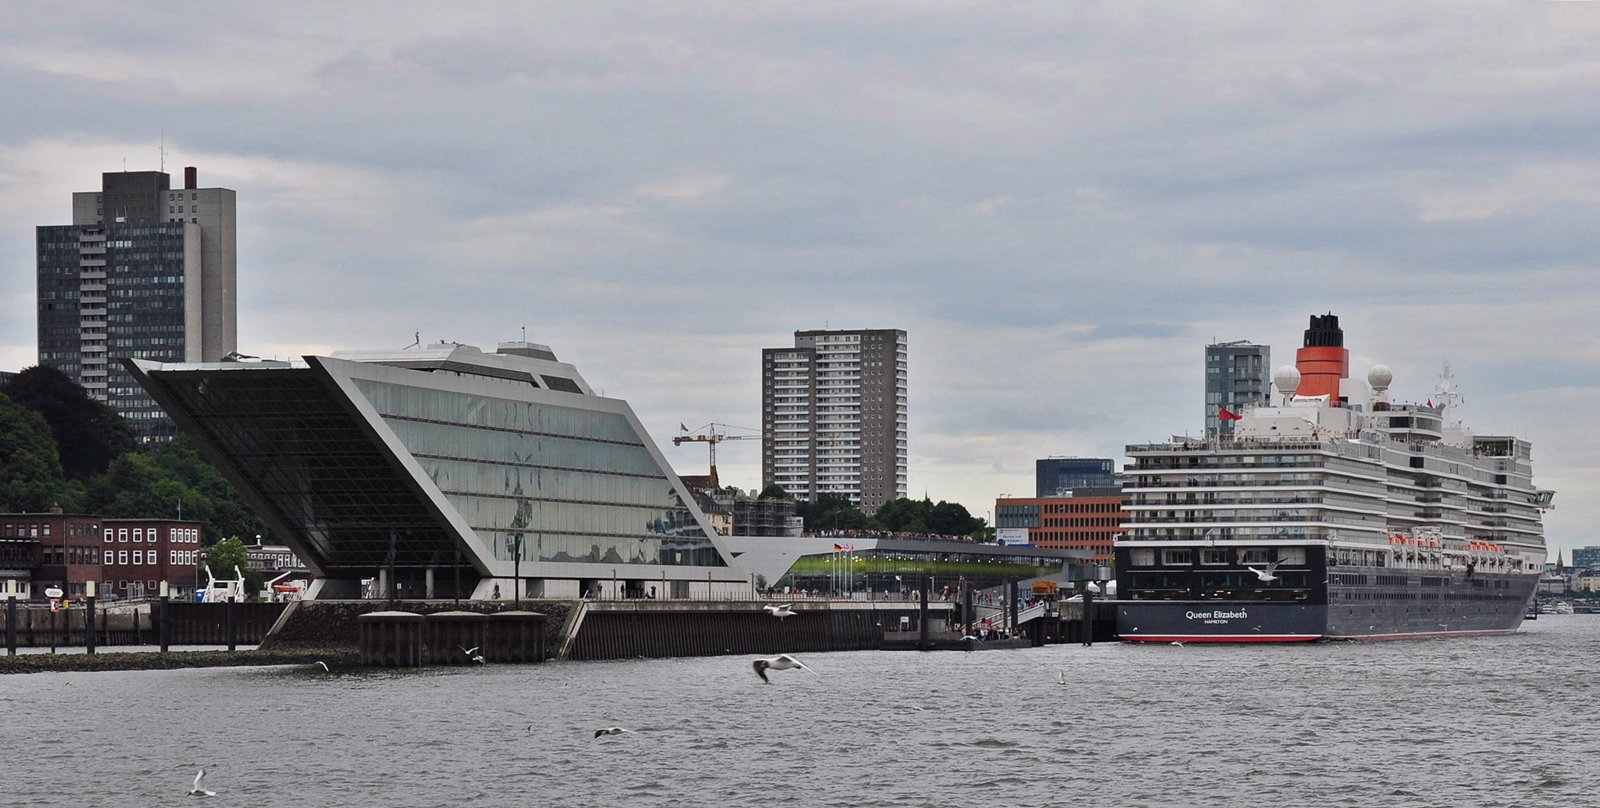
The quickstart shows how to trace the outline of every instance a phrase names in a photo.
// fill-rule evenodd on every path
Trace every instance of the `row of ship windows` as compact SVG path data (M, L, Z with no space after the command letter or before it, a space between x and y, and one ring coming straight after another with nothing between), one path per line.
M1328 596L1329 601L1493 601L1521 600L1522 596L1509 593L1486 594L1458 591L1453 592L1426 592L1420 593L1398 592L1330 592Z
M1198 562L1203 565L1254 564L1267 564L1275 562L1293 566L1306 564L1306 556L1304 547L1286 547L1277 549L1275 559L1272 548L1262 547L1199 548L1197 553L1195 548L1166 548L1159 551L1160 566L1190 566ZM1147 567L1156 566L1157 552L1154 548L1135 548L1130 551L1129 564L1135 567Z
M1324 457L1316 455L1230 455L1222 456L1210 455L1203 458L1195 457L1140 457L1134 470L1171 470L1191 468L1199 468L1204 466L1255 465L1297 466L1323 466Z

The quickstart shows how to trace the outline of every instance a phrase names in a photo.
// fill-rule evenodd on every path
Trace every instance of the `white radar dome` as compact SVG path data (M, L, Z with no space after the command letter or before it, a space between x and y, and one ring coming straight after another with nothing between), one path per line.
M1379 364L1372 367L1368 375L1368 380L1370 385L1375 391L1380 390L1385 390L1391 385L1393 378L1393 372L1387 365Z
M1294 366L1286 365L1277 369L1273 377L1274 384L1280 393L1286 396L1293 396L1301 381L1301 374Z

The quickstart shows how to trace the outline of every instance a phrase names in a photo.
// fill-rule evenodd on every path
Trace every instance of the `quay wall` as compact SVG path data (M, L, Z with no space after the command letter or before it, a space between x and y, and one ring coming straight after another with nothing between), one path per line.
M615 601L523 600L520 605L505 601L404 601L392 606L385 601L301 601L292 603L260 646L263 651L326 651L330 653L359 649L360 635L358 617L369 613L394 610L426 614L456 610L489 613L519 609L546 614L546 659L592 660L876 649L882 647L885 631L897 627L903 615L915 627L918 615L915 603L821 602L796 605L794 616L779 618L767 614L759 601ZM929 604L933 619L948 620L949 604Z
M243 645L254 645L261 641L285 609L284 603L215 603L169 602L167 606L168 640L170 646L197 645L225 645L228 641L228 610L233 610L234 642ZM87 609L77 606L52 614L48 607L29 604L16 609L15 639L19 648L64 647L86 646L86 632L89 628ZM159 606L151 603L97 607L92 627L98 647L153 645L159 643L160 629ZM4 641L6 610L0 603L0 642Z
M369 613L387 611L402 611L423 614L457 611L467 611L486 614L516 610L537 612L546 615L546 647L553 650L560 647L566 635L567 625L579 602L568 600L525 600L519 603L511 601L404 600L392 605L383 600L312 600L292 602L260 646L262 650L279 651L320 650L359 652L360 644L359 616Z
M568 659L589 660L815 652L820 651L872 650L883 647L886 631L892 631L904 615L914 627L919 615L915 603L826 602L795 605L795 615L779 618L764 612L760 601L688 602L635 601L589 603L568 648ZM946 620L951 610L947 604L930 604L930 618Z

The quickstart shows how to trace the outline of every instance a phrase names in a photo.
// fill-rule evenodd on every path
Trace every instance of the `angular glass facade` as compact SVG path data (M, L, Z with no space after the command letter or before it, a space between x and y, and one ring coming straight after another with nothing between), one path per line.
M357 378L351 380L496 559L511 560L516 537L523 538L523 559L533 561L681 566L725 566L719 554L637 432L622 414L394 384Z

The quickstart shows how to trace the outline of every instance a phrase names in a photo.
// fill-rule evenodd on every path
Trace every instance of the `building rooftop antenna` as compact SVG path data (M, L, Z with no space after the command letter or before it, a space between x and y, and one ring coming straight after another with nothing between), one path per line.
M165 174L165 160L164 137L164 126L161 130L160 161L160 171Z

